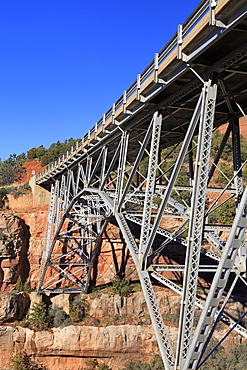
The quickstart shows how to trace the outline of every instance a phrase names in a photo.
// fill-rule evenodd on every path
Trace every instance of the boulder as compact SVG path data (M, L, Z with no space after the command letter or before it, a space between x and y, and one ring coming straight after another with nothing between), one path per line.
M0 297L0 321L3 322L9 322L13 321L22 320L26 314L30 305L30 299L28 294L24 292L14 294L12 293L2 293Z

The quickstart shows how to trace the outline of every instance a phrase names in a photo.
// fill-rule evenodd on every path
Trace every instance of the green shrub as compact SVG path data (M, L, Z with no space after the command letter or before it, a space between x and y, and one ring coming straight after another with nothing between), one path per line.
M9 365L10 365L12 370L28 370L28 358L26 354L17 353L17 354L12 355L9 361Z
M29 322L27 318L24 318L21 323L21 327L26 328L29 326Z
M152 370L165 370L163 362L160 356L156 354L154 354L152 359L150 363L150 366Z
M102 289L99 287L92 287L92 292L91 290L90 296L93 298L99 297L101 294L103 289Z
M110 367L108 365L104 364L98 364L97 369L98 370L110 370Z
M69 316L66 314L64 310L55 305L49 307L47 320L49 324L50 327L60 327L62 328L71 324L71 320Z
M163 363L163 362L160 356L156 354L154 354L150 362L151 363L140 363L142 362L136 363L132 362L132 361L126 364L124 368L120 370L165 370Z
M212 215L219 221L224 224L232 224L233 221L236 213L236 207L235 203L233 199L230 199L230 200L226 202L213 211Z
M107 365L103 363L104 364L99 364L97 359L88 359L86 362L87 368L85 369L90 370L111 370L108 365Z
M31 360L30 356L29 356L24 352L19 352L15 354L14 354L10 357L9 364L9 365L11 368L11 370L47 370L47 368L39 364L38 364Z
M180 308L177 308L174 314L171 314L167 316L166 317L165 319L170 322L174 324L178 325L180 316Z
M134 292L138 292L142 291L142 287L140 282L132 282L131 285L131 291Z
M120 295L121 297L126 296L128 296L131 291L131 285L130 281L125 278L124 274L118 274L116 278L113 280L112 281L112 287L113 293Z
M5 188L0 188L0 208L1 208L5 205L6 197L9 191Z
M70 303L69 310L69 315L72 322L78 322L82 320L85 316L85 308L81 300L77 298L76 298Z
M31 287L25 282L24 284L22 281L20 275L17 280L15 288L15 292L25 292L30 293L31 291Z
M89 370L92 370L97 369L98 363L97 359L88 359L86 362L87 368L85 369Z
M46 320L47 313L46 306L44 302L40 302L38 303L34 303L28 315L28 319L31 325L40 329L45 329L48 325L47 318Z
M98 326L100 323L100 319L96 318L94 318L93 321L93 325Z

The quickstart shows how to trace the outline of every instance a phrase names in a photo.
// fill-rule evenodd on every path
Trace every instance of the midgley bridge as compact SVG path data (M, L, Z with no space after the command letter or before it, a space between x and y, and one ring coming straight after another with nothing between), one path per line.
M198 369L203 360L203 354L219 320L246 338L247 330L227 315L227 306L238 286L246 287L246 244L245 229L247 224L246 213L247 192L244 188L242 175L245 162L241 157L241 141L239 120L247 111L247 0L203 0L183 25L179 25L177 34L170 40L144 71L123 95L70 152L51 165L37 177L36 183L51 192L51 198L44 251L42 257L39 292L86 292L90 283L90 275L100 247L100 239L108 223L114 218L122 233L136 267L166 370L179 369ZM181 295L181 306L176 349L172 346L154 293L153 284L159 283ZM225 186L214 187L212 180L219 169L227 139L232 135L233 176L225 175ZM231 226L220 223L211 215L218 208L231 202L235 205L236 214ZM157 255L165 256L169 244L181 249L180 259L174 264L155 263ZM228 124L221 143L214 152L213 161L211 143L213 131L224 123ZM196 296L203 277L208 285L207 296L201 300ZM168 218L175 219L177 227L171 231L165 227ZM198 307L202 310L198 323L193 329L195 312ZM171 278L171 272L180 274L180 281ZM133 233L133 224L140 234ZM52 268L53 275L46 273Z

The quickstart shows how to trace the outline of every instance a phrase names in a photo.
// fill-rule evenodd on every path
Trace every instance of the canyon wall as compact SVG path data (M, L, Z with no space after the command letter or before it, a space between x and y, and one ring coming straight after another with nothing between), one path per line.
M71 325L64 328L53 328L46 330L33 330L16 325L0 325L0 346L1 350L0 369L8 366L9 354L23 351L38 364L45 366L50 370L76 370L88 368L86 364L89 359L97 360L100 364L108 365L111 369L116 370L123 368L128 362L149 362L154 354L159 352L156 340L142 292L135 292L128 297L110 296L102 293L95 297L90 296L86 298L88 308L85 320L78 325ZM181 298L174 293L168 290L165 293L156 288L156 297L163 311L163 315L172 344L175 349L177 334L177 325L167 320L177 315L177 309ZM225 347L235 345L243 342L239 335L233 334L224 343ZM215 335L219 341L226 333L226 326L220 326ZM98 318L97 324L88 325L88 321ZM68 300L68 295L60 296L60 302Z

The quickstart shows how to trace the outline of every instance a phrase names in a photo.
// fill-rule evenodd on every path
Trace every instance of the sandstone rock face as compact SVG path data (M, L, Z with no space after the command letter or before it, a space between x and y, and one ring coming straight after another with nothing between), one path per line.
M10 212L16 214L28 228L29 234L29 241L27 257L27 263L29 270L28 282L32 289L36 289L38 284L40 264L44 243L46 231L48 209L49 197L49 192L36 185L35 185L33 176L29 182L32 189L32 193L24 194L15 199L10 193L8 196L8 209L4 210L4 214L10 216ZM134 281L137 277L136 271L126 245L119 229L116 225L109 224L102 238L102 244L97 266L94 271L94 282L96 286L109 283L116 275L117 271L125 271L126 275ZM5 285L2 290L7 290ZM5 270L5 275L8 273Z
M132 319L137 322L144 318L149 317L148 311L143 293L141 291L130 295L129 297L120 297L119 295L111 296L102 293L99 297L91 298L90 297L86 298L89 308L86 315L97 318L101 318L118 315L121 316L125 316ZM171 291L167 290L165 295L163 291L157 291L156 296L159 306L162 307L162 312L164 315L164 317L171 314L175 314L176 309L179 307L181 299L178 295L175 294Z
M33 359L37 364L45 366L50 370L56 370L60 369L69 370L80 370L83 368L87 368L86 363L87 359L97 359L99 363L106 364L113 370L122 369L127 362L149 362L154 353L159 353L153 329L151 325L136 326L137 325L120 325L118 326L97 327L89 326L69 326L62 329L55 328L48 331L35 331L17 326L13 327L0 326L0 346L1 350L0 367L4 368L8 366L9 357L14 353L23 351ZM167 329L173 348L176 344L176 334L177 328L170 326ZM240 340L239 336L233 336L227 340L233 345L239 344ZM225 334L226 330L221 329L215 334L219 341Z
M42 364L50 370L64 369L77 370L84 366L87 358L94 358L109 365L113 370L121 368L126 363L130 361L147 361L152 357L153 353L158 353L158 350L155 337L151 326L143 326L126 325L122 326L95 327L89 326L69 326L62 329L54 329L47 331L35 332L29 329L25 329L20 327L0 327L0 345L1 351L0 366L2 368L7 367L9 358L14 351L24 351L34 359L38 364Z
M0 301L0 322L14 321L18 320L22 320L26 314L30 305L30 299L28 294L24 292L19 292L21 293L11 294L9 293L1 294Z
M49 192L39 187L34 184L35 178L33 177L30 182L33 194L31 193L24 194L16 198L10 194L8 196L8 203L7 201L8 209L4 209L4 214L11 216L13 212L18 217L27 228L28 234L28 247L24 263L24 267L28 268L27 281L32 289L36 289L39 277L40 262L44 243L47 220L47 214L49 198ZM6 290L3 286L2 290Z
M27 254L29 234L27 225L19 217L6 213L0 213L0 287L2 291L11 289L16 282L19 275L24 280L27 278L29 271L28 271Z

